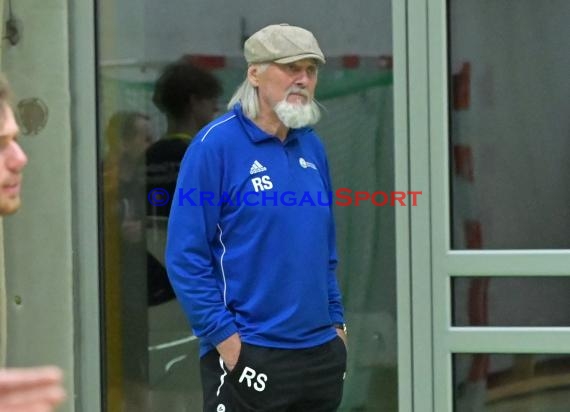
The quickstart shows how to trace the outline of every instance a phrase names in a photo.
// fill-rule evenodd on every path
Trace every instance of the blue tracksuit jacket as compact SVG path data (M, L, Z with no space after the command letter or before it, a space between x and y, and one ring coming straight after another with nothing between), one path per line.
M166 259L169 278L196 335L200 338L201 356L237 331L244 342L260 346L291 349L315 346L333 339L337 334L331 324L343 322L343 309L335 272L337 261L332 203L328 196L332 190L324 148L311 128L292 129L284 142L260 129L243 114L240 106L236 105L233 110L209 124L195 137L182 162L169 220Z

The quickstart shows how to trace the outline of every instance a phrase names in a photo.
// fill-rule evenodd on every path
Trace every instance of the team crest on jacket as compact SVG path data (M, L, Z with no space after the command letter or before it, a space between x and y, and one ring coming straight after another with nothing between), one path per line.
M311 168L315 170L317 170L317 168L315 164L306 160L302 157L300 157L299 160L299 164L300 164L302 168Z

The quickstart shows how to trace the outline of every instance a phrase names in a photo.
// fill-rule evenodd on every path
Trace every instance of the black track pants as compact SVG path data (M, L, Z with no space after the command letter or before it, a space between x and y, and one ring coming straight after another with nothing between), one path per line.
M328 343L307 349L289 350L260 347L243 343L238 361L234 369L229 373L217 351L213 350L201 359L201 374L204 397L204 412L335 412L342 400L343 383L346 366L346 348L342 340L338 337Z

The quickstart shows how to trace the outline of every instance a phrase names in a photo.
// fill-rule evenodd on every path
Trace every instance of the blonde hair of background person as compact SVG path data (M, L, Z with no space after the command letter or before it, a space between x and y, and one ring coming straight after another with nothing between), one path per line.
M47 412L52 411L66 398L62 385L62 371L53 365L44 367L16 368L0 368L0 412ZM17 141L19 131L10 102L10 90L4 77L0 73L0 216L8 215L17 211L21 204L20 193L22 178L22 171L27 163L27 158ZM2 276L0 286L0 298L2 302L0 322L2 362L4 358L6 336L6 326L5 287L4 276ZM3 250L0 254L1 269L3 272Z

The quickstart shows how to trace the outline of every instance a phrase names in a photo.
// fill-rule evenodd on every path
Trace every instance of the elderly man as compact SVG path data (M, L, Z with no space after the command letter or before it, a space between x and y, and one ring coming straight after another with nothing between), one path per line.
M313 34L303 28L282 24L268 26L253 34L244 44L244 54L248 64L247 77L229 103L230 112L213 121L199 132L182 162L170 218L166 255L168 273L175 291L200 341L204 412L257 411L335 411L341 401L347 352L343 310L336 274L335 228L331 202L322 202L332 190L325 151L315 132L306 126L317 123L320 113L314 98L319 65L325 63L325 58Z
M61 384L62 374L60 369L55 367L43 367L38 368L0 369L0 412L50 412L64 399L64 392ZM13 112L9 104L9 88L4 80L0 75L0 215L13 214L20 206L20 187L22 178L21 173L28 159L17 142L19 131Z

